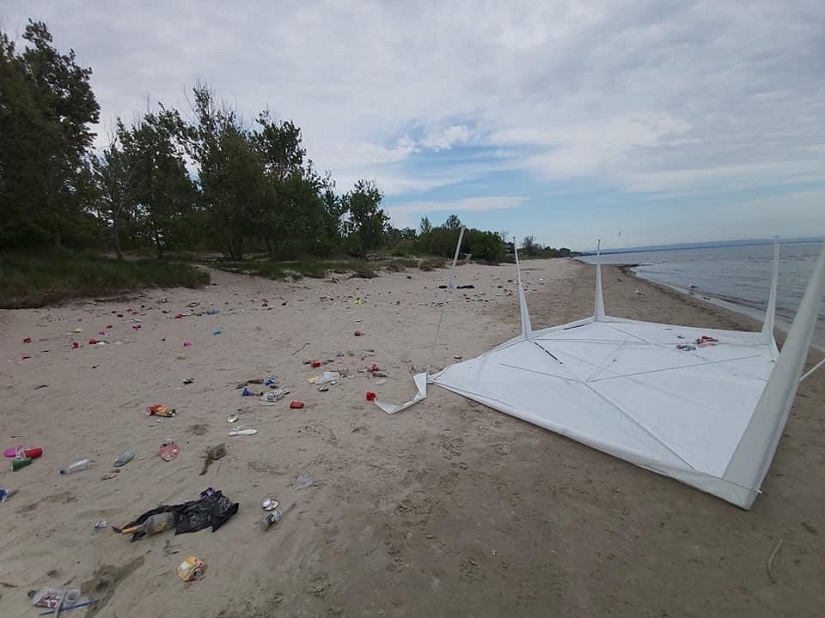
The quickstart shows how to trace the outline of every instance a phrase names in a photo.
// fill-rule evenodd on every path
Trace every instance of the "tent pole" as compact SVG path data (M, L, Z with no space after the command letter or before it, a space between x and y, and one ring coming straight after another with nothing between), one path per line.
M823 358L820 362L816 364L813 368L804 374L800 379L800 383L819 369L824 365L825 365L825 358Z
M520 314L522 329L522 336L529 339L532 334L532 328L522 281L518 251L516 245L516 240L514 236L514 253L517 270L517 275L518 293Z
M602 285L601 260L600 253L600 238L597 243L596 270L596 279L595 306L594 317L596 321L604 319L605 315Z
M762 335L766 342L771 342L773 339L777 294L779 263L779 245L778 236L774 236L773 272L769 298L762 329Z
M435 349L439 335L450 291L454 288L455 282L455 274L457 262L462 244L464 234L466 228L462 225L451 268L449 283L444 293L444 297L442 303L442 307L434 339L432 344L425 375L429 376Z

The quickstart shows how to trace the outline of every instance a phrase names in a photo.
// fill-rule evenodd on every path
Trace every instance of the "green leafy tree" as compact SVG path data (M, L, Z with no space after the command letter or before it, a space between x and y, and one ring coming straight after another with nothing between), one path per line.
M535 256L541 253L543 249L541 245L535 241L534 236L528 234L523 240L521 249L523 253L527 256Z
M62 55L53 45L53 39L45 24L30 20L23 35L27 46L19 54L9 36L0 32L0 201L4 206L0 215L0 239L7 245L52 242L60 246L64 237L78 232L87 220L85 211L90 193L89 153L94 137L90 126L99 120L99 107L90 86L91 69L78 66L74 50Z
M348 232L349 230L348 248L352 254L361 255L378 248L385 242L387 226L389 217L381 207L383 196L373 181L359 180L355 185L354 189L347 193L343 198L349 217Z
M444 227L451 230L458 230L463 226L458 216L452 213L447 219L445 223Z
M265 202L271 198L274 187L267 183L265 164L250 132L244 128L240 118L233 110L218 107L211 91L206 85L200 84L194 88L194 108L196 120L192 130L191 154L198 165L198 174L200 189L200 204L206 214L212 233L231 259L239 260L243 259L247 241L252 237L258 235Z
M149 111L129 129L118 120L117 136L122 146L130 181L130 198L134 201L136 217L143 233L150 239L156 250L158 258L163 258L164 252L186 236L184 220L193 209L195 198L195 187L187 172L185 158L190 131L177 110L169 110L160 105L157 112Z
M111 140L109 146L100 154L94 157L92 162L96 181L99 189L99 210L101 217L109 229L112 239L112 243L118 259L122 259L121 238L124 232L128 232L134 217L134 196L135 192L134 179L134 169L130 164L115 135Z

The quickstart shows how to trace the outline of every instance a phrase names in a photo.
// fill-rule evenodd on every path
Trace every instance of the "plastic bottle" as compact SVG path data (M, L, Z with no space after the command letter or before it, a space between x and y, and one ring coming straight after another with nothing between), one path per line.
M84 470L89 467L93 460L87 459L83 459L76 462L65 468L61 468L59 471L61 475L65 475Z

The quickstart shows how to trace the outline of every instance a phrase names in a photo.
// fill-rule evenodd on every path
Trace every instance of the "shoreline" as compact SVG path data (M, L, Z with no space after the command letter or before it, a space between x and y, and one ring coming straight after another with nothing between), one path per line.
M763 324L765 317L765 312L750 306L710 295L697 293L692 290L654 280L638 273L634 270L639 264L616 266L624 273L642 281L671 289L687 297L697 299L746 317ZM775 328L783 334L783 339L789 331L791 323L779 316L775 316ZM825 355L825 341L817 339L815 330L810 347Z

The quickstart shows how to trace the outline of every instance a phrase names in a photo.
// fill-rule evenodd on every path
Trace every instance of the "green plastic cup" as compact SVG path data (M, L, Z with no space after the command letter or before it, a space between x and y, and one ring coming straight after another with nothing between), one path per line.
M19 470L31 464L33 459L27 458L23 458L21 459L14 459L12 462L12 470L15 471Z

